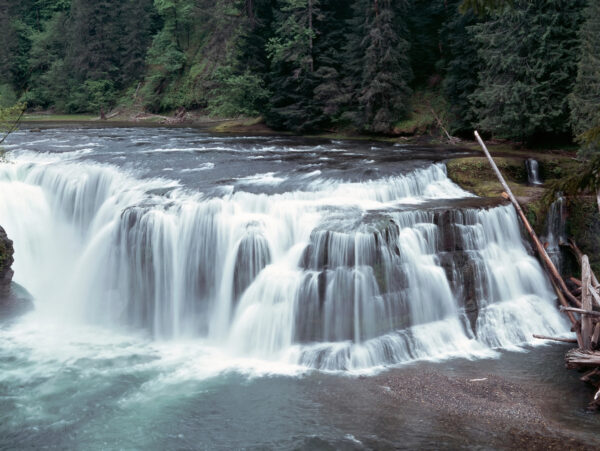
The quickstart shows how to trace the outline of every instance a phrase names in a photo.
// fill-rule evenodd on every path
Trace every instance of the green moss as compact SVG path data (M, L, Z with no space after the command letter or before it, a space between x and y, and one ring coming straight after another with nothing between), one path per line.
M411 97L411 111L407 118L395 124L394 129L394 134L409 135L426 134L432 132L438 131L439 125L433 111L447 128L447 117L448 105L443 95L439 91L425 90L416 90Z
M496 197L500 195L503 190L494 173L489 163L485 157L470 157L454 159L448 162L447 167L449 177L460 186L482 197ZM517 158L497 157L495 161L500 170L513 190L516 196L530 196L539 189L526 186L527 178L524 161L525 160Z
M52 122L56 121L75 122L83 122L97 120L99 116L95 115L73 114L74 115L60 114L37 114L33 113L24 115L22 120L25 122Z
M218 133L262 133L267 134L274 133L272 129L268 128L264 123L262 117L255 117L253 118L248 118L224 121L211 128L211 131Z

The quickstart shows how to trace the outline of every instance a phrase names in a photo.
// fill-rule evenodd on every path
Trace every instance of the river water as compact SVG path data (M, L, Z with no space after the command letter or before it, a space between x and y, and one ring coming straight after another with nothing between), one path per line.
M476 198L455 185L446 176L444 160L469 152L390 144L276 137L215 136L193 129L141 128L71 128L18 131L9 138L7 161L0 164L0 222L15 243L15 280L34 296L36 309L27 316L0 324L0 447L151 448L349 448L397 446L436 446L442 434L448 446L464 443L463 434L436 430L415 406L399 414L395 405L384 406L363 395L354 415L344 400L374 375L393 367L435 365L436 371L497 372L534 382L548 369L541 359L531 369L529 354L539 352L557 361L555 346L529 352L533 334L568 335L568 325L557 311L548 281L525 243L512 208ZM556 414L558 422L579 424L580 406L570 403ZM398 430L360 421L367 415L405 419ZM563 389L544 376L552 400Z

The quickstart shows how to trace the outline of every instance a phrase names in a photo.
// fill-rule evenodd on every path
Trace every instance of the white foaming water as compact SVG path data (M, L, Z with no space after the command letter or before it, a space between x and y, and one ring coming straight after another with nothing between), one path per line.
M219 354L223 362L256 361L333 370L359 370L418 359L492 355L495 347L513 347L531 341L531 333L560 334L567 331L566 324L553 306L553 296L539 264L525 251L516 216L511 208L394 211L394 205L472 196L449 181L443 165L438 164L401 176L360 182L319 179L308 182L305 190L271 195L240 192L219 198L208 198L179 189L177 183L163 179L139 179L112 166L62 160L62 155L38 156L22 153L10 164L0 164L0 222L15 243L15 279L36 296L35 319L74 325L92 323L110 330L132 328L144 331L159 339L181 340L203 349L209 360ZM270 173L246 181L268 184L279 178Z

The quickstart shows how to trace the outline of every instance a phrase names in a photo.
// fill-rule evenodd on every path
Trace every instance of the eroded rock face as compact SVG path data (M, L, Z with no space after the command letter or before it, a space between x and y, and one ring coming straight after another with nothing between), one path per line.
M13 242L8 237L4 229L0 225L0 320L18 315L27 312L33 308L33 298L25 289L12 281L13 274L12 265L14 261L13 255L14 253Z
M0 225L0 299L8 297L10 294L11 289L10 288L13 275L13 271L11 267L14 260L13 257L14 252L13 243L8 237L4 229Z

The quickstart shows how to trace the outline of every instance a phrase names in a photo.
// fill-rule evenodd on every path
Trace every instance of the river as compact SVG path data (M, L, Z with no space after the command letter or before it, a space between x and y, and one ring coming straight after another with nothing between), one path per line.
M281 137L216 136L191 128L116 128L72 127L17 131L7 142L7 162L0 164L0 222L15 243L15 280L35 297L35 311L21 318L0 323L0 448L50 447L91 449L112 448L316 448L455 447L463 444L486 445L485 433L465 439L465 429L439 422L427 407L385 400L385 378L420 371L476 380L478 374L495 374L544 393L545 402L556 406L547 420L583 438L598 423L582 413L584 387L566 403L555 402L574 380L560 368L562 347L536 344L531 334L566 335L570 327L557 311L547 279L523 238L512 207L480 199L456 186L446 175L444 160L470 152L386 143Z

